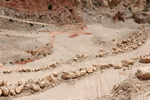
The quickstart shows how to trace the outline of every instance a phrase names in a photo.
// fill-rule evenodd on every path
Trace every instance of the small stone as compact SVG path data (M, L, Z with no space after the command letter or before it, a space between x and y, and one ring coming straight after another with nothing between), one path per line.
M7 71L3 71L4 74L7 74Z
M54 72L52 73L54 77L57 77L58 75L58 73L56 72Z
M123 66L128 67L129 67L129 62L126 60L122 60L121 62Z
M45 88L46 84L46 82L44 81L42 81L40 83L39 82L40 88Z
M7 87L8 82L5 80L2 81L2 86L6 86Z
M75 57L75 58L72 59L75 61L77 61L79 59Z
M100 49L99 52L104 52L104 50L102 49Z
M117 69L121 69L122 67L122 63L114 65L114 68Z
M2 92L0 88L0 97L2 94Z
M142 58L138 61L141 63L150 63L150 58Z
M31 68L29 68L25 69L29 72L31 72Z
M17 94L18 94L22 93L24 89L24 85L17 87L15 90Z
M129 65L134 65L134 61L132 60L128 60Z
M141 46L143 44L140 42L139 41L138 46Z
M6 71L9 73L12 73L12 71L10 70Z
M86 70L82 70L80 71L81 73L80 72L81 76L85 76L86 74Z
M115 39L112 39L112 41L115 41Z
M150 79L150 67L143 67L138 69L136 74L138 78L143 79Z
M116 51L118 49L114 47L113 50Z
M99 57L103 57L104 55L104 53L102 52L100 52Z
M100 55L95 55L96 58L100 57L98 56Z
M40 86L36 84L32 84L31 87L31 88L34 92L38 92L40 90Z
M86 67L87 74L88 73L92 73L93 71L93 66L88 66L90 67Z
M93 67L93 71L96 71L97 69L94 65Z
M1 90L2 92L3 97L4 96L8 96L10 92L8 88L2 88Z
M62 77L61 75L62 79L68 80L66 79L72 79L76 78L76 77L75 73L71 72L63 72Z
M52 75L49 76L50 82L54 83L57 82L57 78Z
M123 40L122 43L125 44L129 41L126 40Z
M21 80L18 81L18 86L25 85L25 81Z
M27 72L27 70L26 69L22 69L22 72Z
M15 96L16 96L16 94L14 90L15 89L10 89L10 95Z
M70 79L69 75L64 74L60 76L62 77L61 78L65 80Z
M105 65L100 65L101 69L106 69L112 67L108 64L103 64Z
M72 79L76 78L76 77L75 73L71 72L69 72L69 77Z
M2 81L0 81L0 87L3 86Z
M75 74L75 78L81 77L81 75L80 71L75 71L74 74Z

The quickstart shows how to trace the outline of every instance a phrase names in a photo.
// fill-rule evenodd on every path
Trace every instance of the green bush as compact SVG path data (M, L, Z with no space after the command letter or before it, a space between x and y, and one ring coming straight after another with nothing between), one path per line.
M52 4L49 4L48 9L51 10L52 10L53 7Z

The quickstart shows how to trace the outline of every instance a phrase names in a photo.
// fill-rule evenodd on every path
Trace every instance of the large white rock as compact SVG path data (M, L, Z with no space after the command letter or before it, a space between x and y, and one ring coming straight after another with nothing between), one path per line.
M143 79L150 79L150 67L141 67L143 68L139 68L137 71L137 73L136 73L138 78Z

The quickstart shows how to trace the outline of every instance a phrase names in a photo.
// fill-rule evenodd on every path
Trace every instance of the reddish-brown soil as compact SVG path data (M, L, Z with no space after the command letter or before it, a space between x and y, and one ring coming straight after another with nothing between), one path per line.
M13 11L8 13L8 10L4 11L6 15L10 15L17 18L26 19L26 18L32 20L38 21L46 23L57 24L75 23L81 22L82 21L81 19L76 12L75 7L74 9L75 2L72 0L0 0L0 7L5 7L12 10ZM51 3L52 6L52 9L48 9L48 7Z
M53 5L53 10L57 9L59 6L59 8L64 7L73 8L72 3L73 3L72 0L1 0L1 4L8 7L14 8L20 10L31 12L34 11L36 12L43 11L41 12L45 11L49 11L48 9L48 5L51 4Z

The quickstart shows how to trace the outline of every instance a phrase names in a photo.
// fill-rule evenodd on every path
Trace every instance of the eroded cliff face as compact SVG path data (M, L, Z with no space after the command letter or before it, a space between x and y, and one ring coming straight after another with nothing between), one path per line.
M99 19L100 19L100 15L105 14L103 15L107 14L107 16L112 16L118 11L123 12L121 11L126 11L137 12L145 10L145 8L148 5L147 0L0 0L0 14L2 15L11 16L17 18L24 19L28 19L41 22L53 24L62 24L60 25L67 24L71 24L83 22L87 20L88 20L88 18L93 18L97 20L95 22L100 22ZM52 5L52 9L48 9L49 5ZM113 13L110 13L108 10L112 9ZM94 15L92 16L91 17L91 12ZM104 12L107 10L109 12ZM99 9L100 10L95 10L95 9ZM105 9L106 10L101 10L101 9ZM82 14L82 13L86 13L87 14ZM87 18L83 18L86 17L88 17ZM93 20L91 21L94 22Z

